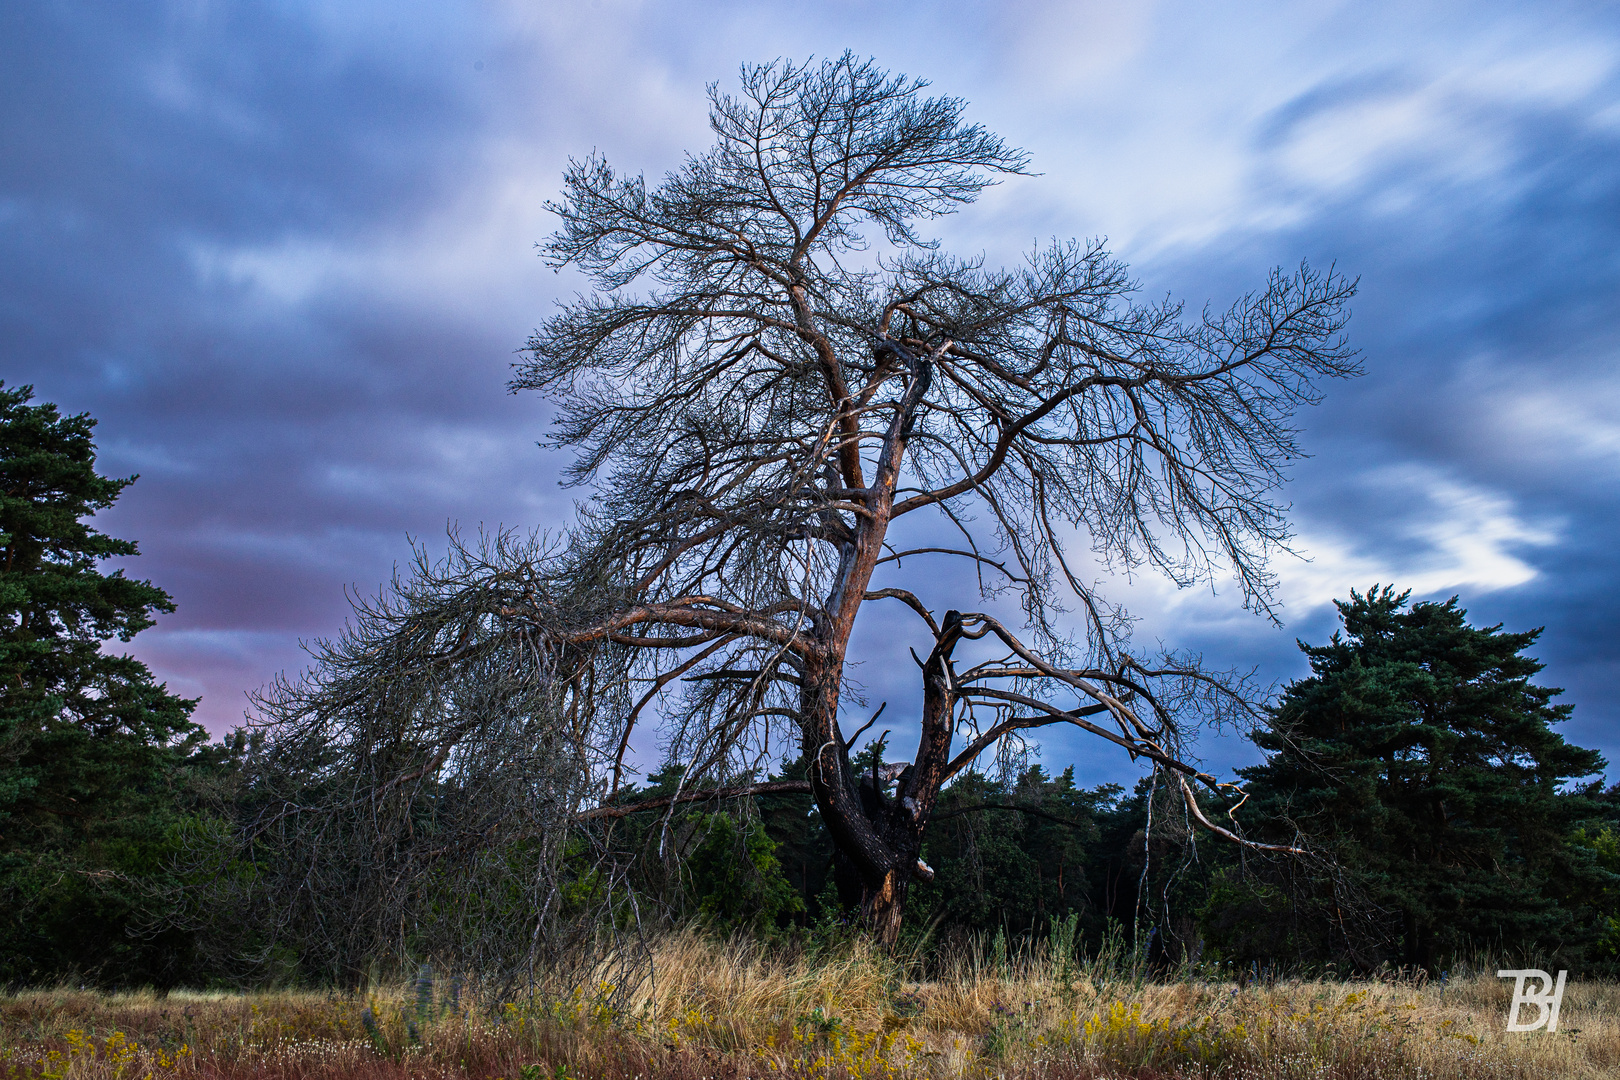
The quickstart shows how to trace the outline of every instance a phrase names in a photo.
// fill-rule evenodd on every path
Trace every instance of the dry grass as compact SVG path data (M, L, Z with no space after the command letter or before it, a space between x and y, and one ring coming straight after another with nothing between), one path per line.
M1483 974L1434 983L1294 981L1247 985L1195 976L1168 982L1134 978L1116 962L1057 972L1038 950L998 965L964 954L937 981L909 981L902 966L858 946L821 958L782 956L742 942L719 944L694 933L670 936L657 947L656 979L639 984L556 991L480 1010L441 984L426 1002L409 987L363 995L301 993L117 995L61 990L0 997L0 1076L67 1078L306 1078L501 1077L507 1080L674 1080L949 1077L1183 1077L1352 1080L1377 1077L1477 1080L1494 1077L1620 1077L1620 985L1569 983L1558 1033L1505 1034L1510 983Z

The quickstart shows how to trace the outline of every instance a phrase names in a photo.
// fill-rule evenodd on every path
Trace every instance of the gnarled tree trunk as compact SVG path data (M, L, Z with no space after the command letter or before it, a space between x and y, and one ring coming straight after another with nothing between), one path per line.
M954 610L946 614L938 644L924 665L924 697L919 747L911 764L887 766L875 759L870 774L855 776L835 716L836 689L824 671L815 679L806 677L805 711L817 721L804 726L812 792L841 859L859 887L858 901L863 915L882 944L892 946L899 938L909 886L916 874L932 875L920 858L924 835L940 789L949 774L953 705L951 693L950 655L961 636L961 616Z

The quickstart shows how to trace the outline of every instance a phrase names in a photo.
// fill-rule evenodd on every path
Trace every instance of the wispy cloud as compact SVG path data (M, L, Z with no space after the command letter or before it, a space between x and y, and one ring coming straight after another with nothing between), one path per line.
M1475 595L1525 585L1541 572L1524 557L1528 552L1555 544L1559 537L1556 522L1528 520L1507 497L1458 480L1432 468L1412 463L1372 470L1355 478L1362 495L1355 501L1365 515L1381 518L1358 532L1351 529L1352 520L1304 523L1294 545L1303 561L1280 559L1281 596L1289 610L1303 613L1347 596L1350 588L1365 589L1375 583L1399 585L1421 597L1460 591Z

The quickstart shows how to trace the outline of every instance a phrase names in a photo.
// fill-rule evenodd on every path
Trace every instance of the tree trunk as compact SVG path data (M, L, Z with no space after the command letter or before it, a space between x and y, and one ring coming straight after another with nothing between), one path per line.
M897 868L887 874L872 899L868 916L872 929L880 944L886 948L892 948L897 942L903 920L906 896L909 885L910 873Z
M880 944L889 948L896 943L903 924L909 888L917 866L916 856L907 854L914 846L903 841L886 848L891 860L887 868L878 874L857 865L853 859L841 856L838 875L840 900L851 906L858 907L862 921L867 925Z
M893 799L884 793L887 783L881 774L854 777L836 720L837 686L830 668L807 664L802 701L813 722L805 725L805 751L811 758L810 780L817 804L846 869L839 893L846 902L859 902L862 915L881 944L892 947L899 939L910 882L918 870L923 835L948 769L951 738L950 654L961 634L959 613L950 610L946 615L940 639L924 667L925 689L921 739L915 759L896 777Z
M951 738L950 654L962 632L959 612L949 611L924 670L925 695L920 746L912 764L899 774L892 802L883 792L888 783L876 768L871 779L854 777L837 719L842 669L854 620L880 556L891 515L901 462L916 410L931 380L931 361L887 341L877 351L894 353L911 371L912 378L886 434L867 493L867 513L857 520L853 539L843 546L837 585L828 604L823 650L807 662L801 676L801 721L813 793L836 848L849 860L861 879L861 910L880 942L890 947L898 940L910 880L917 870L923 832L948 769ZM858 453L843 461L844 483L855 489L863 486ZM847 392L834 395L847 408Z

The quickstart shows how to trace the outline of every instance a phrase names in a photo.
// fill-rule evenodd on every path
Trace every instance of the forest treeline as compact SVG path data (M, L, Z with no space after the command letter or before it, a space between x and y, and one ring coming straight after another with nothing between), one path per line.
M914 884L902 944L913 949L964 936L1005 943L1060 927L1095 948L1112 939L1165 966L1188 962L1349 971L1401 964L1435 970L1478 951L1540 957L1596 974L1620 963L1620 787L1602 790L1600 756L1569 744L1555 730L1573 709L1536 681L1535 632L1472 626L1458 600L1419 604L1385 586L1338 603L1343 627L1326 644L1303 647L1312 673L1286 686L1252 736L1265 762L1244 770L1238 822L1248 839L1303 848L1307 856L1280 855L1225 842L1188 820L1187 804L1156 771L1132 788L1076 786L1073 770L1025 761L998 777L970 770L945 787L921 854L933 877ZM0 600L5 616L0 663L0 982L15 985L74 980L111 985L353 981L365 958L342 952L313 922L351 917L339 907L285 920L266 908L296 894L315 867L272 859L241 832L267 804L260 740L241 730L216 743L189 717L196 703L168 693L141 663L102 645L131 638L173 605L160 588L101 566L136 549L89 526L131 481L97 474L91 420L32 403L30 389L0 389ZM630 898L639 927L691 922L791 943L857 932L860 887L805 793L774 793L705 803L670 803L683 774L674 763L615 795L616 806L651 801L653 809L602 818L560 858L565 877L557 902L585 912L608 889ZM408 898L386 963L435 952L430 926L448 909L470 918L457 878L429 878ZM414 842L430 843L441 812L466 794L419 774L407 824ZM519 870L543 837L521 836L480 852L501 874ZM477 919L523 921L525 897L483 893ZM884 746L869 742L852 763L878 787ZM343 897L366 892L360 869L328 866ZM772 780L803 780L804 759L783 761Z

